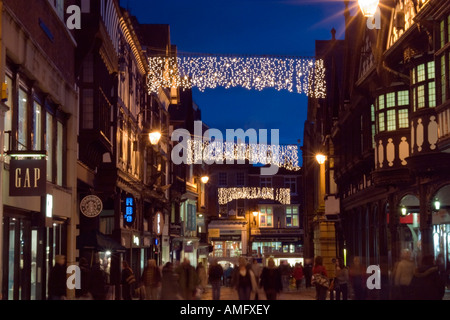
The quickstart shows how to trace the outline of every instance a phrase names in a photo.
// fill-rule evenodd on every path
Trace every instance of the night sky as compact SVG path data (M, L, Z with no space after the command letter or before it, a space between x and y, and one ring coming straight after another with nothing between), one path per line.
M200 53L255 54L306 56L314 56L315 48L315 40L331 40L330 30L334 27L337 31L336 38L343 39L343 14L344 4L342 0L205 0L122 0L121 5L131 11L138 19L140 23L170 24L171 42L176 45L179 52ZM223 130L241 128L245 130L251 128L280 129L280 144L296 144L299 138L303 144L303 128L306 117L307 99L304 94L292 93L268 88L261 91L253 91L240 88L220 89L206 89L204 93L194 88L194 99L202 111L202 119L209 127Z

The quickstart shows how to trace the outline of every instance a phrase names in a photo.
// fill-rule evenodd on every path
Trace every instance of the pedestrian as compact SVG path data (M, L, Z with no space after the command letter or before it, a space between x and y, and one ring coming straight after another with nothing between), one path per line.
M199 262L196 269L198 278L199 280L199 287L201 291L201 293L206 293L207 283L207 275L206 268L204 267L202 262Z
M65 256L61 255L55 255L55 265L51 270L49 275L48 286L49 300L64 300L66 296L66 291L67 287L66 282L67 281L66 262Z
M309 258L305 260L304 270L305 282L305 286L306 288L310 288L312 286L311 282L312 276L312 270L313 266L312 263L312 259Z
M393 298L397 300L408 300L411 298L411 294L410 285L416 268L414 263L411 259L411 254L409 249L402 250L401 259L395 266L393 272L394 296Z
M79 266L81 275L81 282L80 289L76 289L76 298L80 300L92 300L91 287L91 270L90 270L88 261L85 257L81 257L79 262Z
M181 300L180 290L178 282L178 277L174 270L173 264L171 262L167 262L164 266L162 270L161 294L161 300Z
M334 300L335 298L336 283L337 283L336 277L332 279L331 279L329 287L330 295L330 300ZM331 261L335 271L336 272L337 259L335 258L334 257Z
M341 293L342 295L342 300L348 300L348 291L349 273L348 268L345 266L342 258L338 258L336 262L335 277L334 289L336 294L336 300L341 300Z
M135 276L132 270L127 261L123 260L125 261L122 261L122 277L121 281L122 287L122 296L123 300L132 300L132 296L131 292L135 282L136 282Z
M143 271L142 277L142 281L145 287L146 293L146 300L159 300L159 292L161 285L161 274L159 269L156 264L156 259L148 259L147 264Z
M445 284L445 286L447 286L448 278L448 274L445 265L445 258L443 253L439 253L436 259L436 265L438 266L438 270L441 278L442 280Z
M323 258L320 256L316 256L314 266L312 271L313 275L312 280L312 284L315 285L316 291L316 299L319 300L326 300L327 294L329 287L329 281L326 268L323 265Z
M354 296L354 300L366 300L366 271L361 262L359 257L355 256L349 270L349 278L351 286L353 290Z
M209 269L208 275L209 277L209 281L212 287L212 299L215 300L220 300L220 294L222 278L224 273L222 267L219 263L218 265L217 259L214 259Z
M422 259L421 266L415 270L413 278L410 286L412 290L412 300L442 300L444 296L445 292L445 284L439 274L438 266L435 265L434 259L433 255L425 255Z
M304 278L303 267L301 263L296 263L293 272L293 278L294 276L297 291L299 291L300 290L303 278Z
M260 280L262 269L258 262L259 261L255 258L252 259L251 270L252 270L255 277L255 280L256 284L259 284ZM254 300L259 300L259 286L257 285L256 291L255 293Z
M281 274L278 268L276 268L275 263L273 258L269 258L267 266L263 268L260 278L260 285L264 290L267 300L277 300L277 296L282 290L282 279Z
M231 286L231 281L234 269L230 264L231 263L227 263L224 272L224 278L225 284L228 288L229 287Z
M91 272L91 292L94 300L106 300L107 296L106 277L106 275L101 266L100 262L97 257L95 264L94 262Z
M238 294L239 300L250 300L251 294L256 292L257 288L255 278L250 266L247 261L244 257L239 257L239 264L237 268L233 271L232 281L233 287L237 290Z
M194 267L190 264L190 260L188 258L184 258L183 262L176 270L177 275L178 275L180 291L183 299L188 300L193 300L196 294L196 290L199 283L197 273Z
M285 291L289 291L289 281L291 274L290 267L287 261L285 260L283 261L282 261L279 267L280 272L282 277L283 290Z

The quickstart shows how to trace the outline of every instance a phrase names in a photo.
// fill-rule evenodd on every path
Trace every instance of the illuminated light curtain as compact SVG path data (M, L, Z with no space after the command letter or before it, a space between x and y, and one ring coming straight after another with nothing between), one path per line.
M234 187L230 188L218 188L218 197L219 205L224 205L234 200L243 199L259 199L274 200L286 205L290 204L290 188L278 188L256 187Z
M283 57L271 56L231 56L209 55L180 55L176 57L154 56L148 59L150 71L147 76L148 93L157 92L161 88L188 88L197 87L201 92L207 88L226 87L224 88L240 87L257 90L261 90L265 88L273 88L279 91L284 90L291 92L304 93L309 97L318 98L324 98L326 89L325 76L325 71L323 60L317 60L313 58Z
M203 161L207 164L217 163L218 164L231 161L249 161L254 164L273 165L293 171L301 170L298 164L298 146L294 145L277 145L255 144L234 143L217 141L212 141L193 140L191 139L187 141L187 155L186 164L199 164Z

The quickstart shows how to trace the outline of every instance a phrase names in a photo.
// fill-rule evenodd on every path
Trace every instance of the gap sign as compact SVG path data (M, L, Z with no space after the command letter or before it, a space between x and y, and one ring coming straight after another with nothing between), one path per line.
M46 159L45 159L33 160L29 159L23 160L10 159L10 167L9 196L46 196Z

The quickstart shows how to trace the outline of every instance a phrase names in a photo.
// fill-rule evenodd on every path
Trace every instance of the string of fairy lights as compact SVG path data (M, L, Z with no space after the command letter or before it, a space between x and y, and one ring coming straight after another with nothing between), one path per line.
M241 87L251 90L262 90L266 88L273 88L279 91L284 90L291 92L303 93L310 97L317 98L324 98L326 89L324 60L312 58L271 56L228 56L205 54L206 55L179 54L175 57L165 56L155 56L149 57L149 71L147 77L148 93L158 92L160 88L181 88L188 89L196 87L202 92L208 88L225 87L223 88Z
M284 205L290 205L290 188L280 188L258 187L232 187L230 188L218 188L218 199L219 205L224 205L234 200L243 199L261 199L272 200L277 201Z
M292 171L296 171L300 170L298 163L298 146L294 145L278 145L237 143L220 141L212 141L197 139L187 139L186 164L196 164L204 162L209 165L214 163L219 164L234 162L243 162L248 161L253 164L274 165Z

